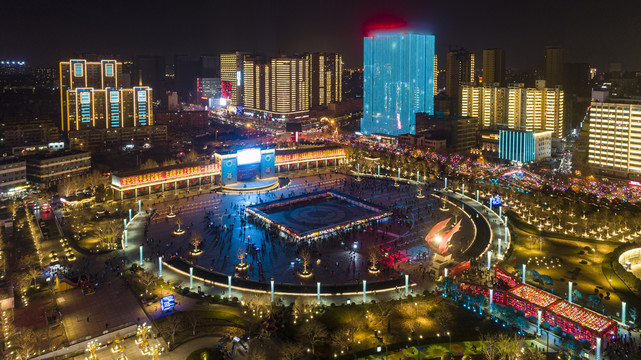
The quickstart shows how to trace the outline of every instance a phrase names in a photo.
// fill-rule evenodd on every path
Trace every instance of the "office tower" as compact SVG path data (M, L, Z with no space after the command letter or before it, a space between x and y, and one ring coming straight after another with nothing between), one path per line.
M328 105L329 103L342 101L342 68L343 70L342 56L335 53L312 53L305 56L308 63L308 72L307 81L309 89L309 103L312 108L318 106Z
M545 49L544 78L548 87L553 87L562 85L563 79L564 55L563 48L556 46L546 46Z
M494 49L483 49L483 84L489 84L498 83L503 87L505 84L505 54L503 49L492 48Z
M433 93L434 95L438 94L438 57L436 53L434 56L434 73L433 78L434 84L433 89L434 87Z
M235 52L231 53L225 53L220 55L220 70L221 86L224 98L228 99L227 105L236 106L241 106L244 104L243 99L243 81L244 57L250 53L242 52Z
M368 135L375 133L396 136L407 133L416 134L416 113L424 113L433 114L434 108L433 80L434 72L434 51L435 39L433 35L425 35L409 33L402 34L396 33L384 33L364 38L364 74L363 91L364 95L363 110L363 117L361 121L361 133Z
M285 117L300 114L308 113L309 109L309 102L307 78L307 61L304 59L288 58L273 58L270 63L269 74L264 75L270 77L269 89L265 91L269 96L269 103L268 111L275 115L279 115Z
M164 98L166 86L166 64L164 56L136 56L134 63L134 71L132 79L132 84L135 86L141 86L145 85L150 86L153 90L154 100L158 100L166 107L166 102Z
M533 131L538 130L552 131L553 136L560 138L565 135L564 92L558 87L550 88L546 87L545 81L537 81L537 88L526 88L521 84L512 84L506 88L490 84L485 86L474 86L465 84L461 86L461 97L459 101L459 110L462 116L469 116L478 117L482 128L492 128L496 126L506 127L510 129Z
M60 63L61 131L66 132L77 130L120 128L153 125L152 88L145 86L138 86L131 88L122 88L120 83L121 71L121 63L114 60L103 60L99 62L88 62L84 60L71 60Z
M589 165L606 174L624 177L641 175L641 147L637 139L641 138L641 102L632 100L618 100L614 102L592 102L589 114L590 121L589 126L588 161Z
M447 53L447 63L446 86L445 91L449 97L457 98L459 97L460 85L464 83L475 83L475 59L474 54L464 49L459 49L457 50L452 50Z
M2 60L0 63L0 76L11 75L23 75L27 73L28 69L26 62L22 61L14 61Z

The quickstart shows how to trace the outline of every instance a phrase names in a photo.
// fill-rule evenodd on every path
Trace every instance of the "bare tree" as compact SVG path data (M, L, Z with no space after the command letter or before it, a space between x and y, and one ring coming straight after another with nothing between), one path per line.
M315 354L315 346L323 341L328 337L328 333L324 325L319 322L315 320L313 320L303 324L300 329L299 336L301 341L305 341L310 343L312 351L312 354Z
M152 169L158 167L159 167L158 163L154 160L150 158L149 157L140 167L140 169Z
M191 235L191 239L190 244L195 248L191 251L195 254L200 253L202 249L199 249L200 244L201 245L203 237L201 233L199 231L195 230L196 231L193 231Z
M191 311L186 314L187 323L188 322L192 329L192 336L195 336L196 332L196 329L200 322L200 318L198 313L194 311Z
M165 317L164 321L159 324L159 330L163 336L167 338L167 337L171 339L171 343L175 343L175 337L176 333L182 329L182 322L177 313L166 317Z
M184 224L184 220L181 215L176 215L175 220L174 220L176 224L178 227L177 231L179 232L182 231L182 225Z
M312 259L310 248L309 250L308 246L304 245L300 251L299 254L301 261L303 265L303 272L304 274L308 274L309 272L308 268L311 262L311 257Z
M338 352L342 350L346 350L350 344L351 343L348 339L348 335L346 331L344 330L340 330L340 329L333 332L330 338L330 343L333 348Z
M377 270L378 268L379 263L380 259L380 248L376 245L372 245L368 250L368 259L370 263L370 268L373 270Z
M26 273L33 282L34 286L38 285L37 284L37 277L41 275L42 273L41 267L37 266L31 266L26 269Z
M186 154L185 154L183 158L183 162L186 163L194 162L198 160L198 155L196 152L192 151L191 151Z
M157 278L152 273L142 270L140 270L138 274L138 278L140 282L144 287L145 289L145 293L147 293L150 286L154 284L157 280Z
M175 159L167 159L162 162L162 166L169 166L176 165L176 163Z
M281 350L281 360L297 360L301 358L303 354L303 350L302 346L296 343L287 342L282 345Z
M94 236L98 238L102 246L107 245L110 249L115 242L116 244L116 240L120 234L120 222L117 220L107 220L98 225L94 230Z
M59 182L57 188L59 195L63 197L68 197L76 192L76 188L73 183L70 179L66 179Z
M484 355L486 360L493 360L498 359L501 353L501 349L498 336L495 334L481 334L480 339L481 340L482 352Z
M38 345L38 340L33 330L29 329L27 330L23 330L16 334L13 338L13 348L16 352L20 360L26 360L35 355L36 350Z
M108 176L104 176L101 172L97 170L93 170L87 177L87 182L90 188L94 189L107 184L109 180Z

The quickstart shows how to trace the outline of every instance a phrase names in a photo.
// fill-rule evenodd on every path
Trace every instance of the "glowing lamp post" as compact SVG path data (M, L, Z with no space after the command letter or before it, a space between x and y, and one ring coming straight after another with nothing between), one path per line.
M127 248L128 244L128 231L126 228L124 231L124 247Z
M270 281L271 291L271 302L274 302L274 282L273 277Z
M129 222L131 222L132 218L132 209L129 209Z
M232 282L232 278L229 274L228 276L228 298L232 299L231 298L231 290Z
M488 251L487 254L487 270L490 270L491 268L491 263L492 251Z
M602 338L598 337L596 339L596 360L601 360L601 339Z
M141 213L141 200L138 200L138 213Z
M626 323L626 302L623 302L621 303L622 307L622 324L625 325Z
M537 310L538 316L537 328L537 332L538 336L541 336L541 330L542 316L542 312L541 310Z
M448 180L446 176L444 179L444 189L447 190Z
M526 282L526 264L522 264L522 283L525 284Z
M407 297L409 293L409 275L407 274L405 274L405 296Z
M162 277L162 257L158 257L159 271L159 277Z
M572 300L573 285L572 281L569 281L568 284L568 290L569 288L568 295L568 302L570 302L571 304Z
M143 264L143 247L141 244L139 247L139 254L140 266L144 265Z
M193 289L193 267L191 267L190 266L189 271L190 290Z
M363 280L363 304L366 304L366 282L367 284L366 280Z
M317 282L317 305L320 305L320 293L321 283L319 282Z
M479 191L477 188L476 193L476 202L479 202Z
M462 184L462 186L461 195L465 195L465 184Z

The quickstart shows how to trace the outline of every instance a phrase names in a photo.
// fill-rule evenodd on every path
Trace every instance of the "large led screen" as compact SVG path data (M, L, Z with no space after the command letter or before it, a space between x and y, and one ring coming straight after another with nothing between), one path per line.
M247 149L241 150L237 152L237 163L239 166L242 165L260 163L261 159L261 153L259 148L251 148Z

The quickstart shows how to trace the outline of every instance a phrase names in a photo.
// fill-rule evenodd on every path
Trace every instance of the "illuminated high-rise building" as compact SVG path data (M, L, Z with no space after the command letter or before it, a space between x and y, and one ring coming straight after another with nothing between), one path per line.
M469 116L478 117L481 127L486 128L491 128L504 123L505 115L506 88L500 87L496 84L488 84L482 87L465 84L461 85L461 96L459 101L460 105L460 112L461 116Z
M363 91L364 95L363 110L363 117L361 121L361 132L367 135L380 134L397 136L401 134L416 134L416 113L424 113L433 114L434 108L434 55L435 37L431 35L425 35L409 33L383 33L377 35L364 38L364 74Z
M269 63L264 63L253 57L246 57L244 61L244 82L243 86L245 110L258 112L270 117L287 118L293 118L305 116L309 113L309 98L307 60L299 58L287 58L283 57L271 59Z
M618 100L614 102L592 102L589 115L589 128L588 161L589 165L606 174L627 177L639 178L641 174L641 140L641 102L630 100Z
M436 53L434 56L434 73L433 77L434 87L433 93L434 95L438 94L438 57Z
M511 84L508 88L500 87L496 84L487 84L483 86L475 86L465 84L461 86L461 97L459 101L459 109L462 116L471 116L478 117L483 128L503 127L516 130L535 131L550 131L555 137L563 138L565 130L564 103L564 93L559 87L549 88L545 86L545 81L537 81L537 88L526 88L521 84Z
M236 51L238 52L220 54L220 73L222 94L227 100L227 105L238 106L244 105L243 97L244 93L243 90L244 78L243 74L244 68L244 61L246 56L250 55L249 53Z
M446 86L445 91L449 97L458 98L460 94L460 85L464 83L475 83L475 54L464 49L450 50L447 54Z
M153 125L152 88L145 86L139 86L127 89L121 87L122 70L121 63L114 60L103 60L99 62L89 62L85 60L72 60L60 63L61 131L66 132L76 130L117 128Z
M498 83L503 87L505 84L505 53L503 49L492 48L494 49L483 49L483 76L482 80L483 84L489 84Z
M270 63L269 74L265 74L266 78L268 75L270 79L269 89L265 91L269 96L269 103L267 110L273 115L282 117L301 116L309 112L309 101L307 77L307 61L304 59L292 58L273 58Z
M306 55L308 73L307 78L307 82L309 90L309 105L312 107L327 105L333 102L338 102L342 101L342 74L343 64L341 55L334 53L312 53Z

